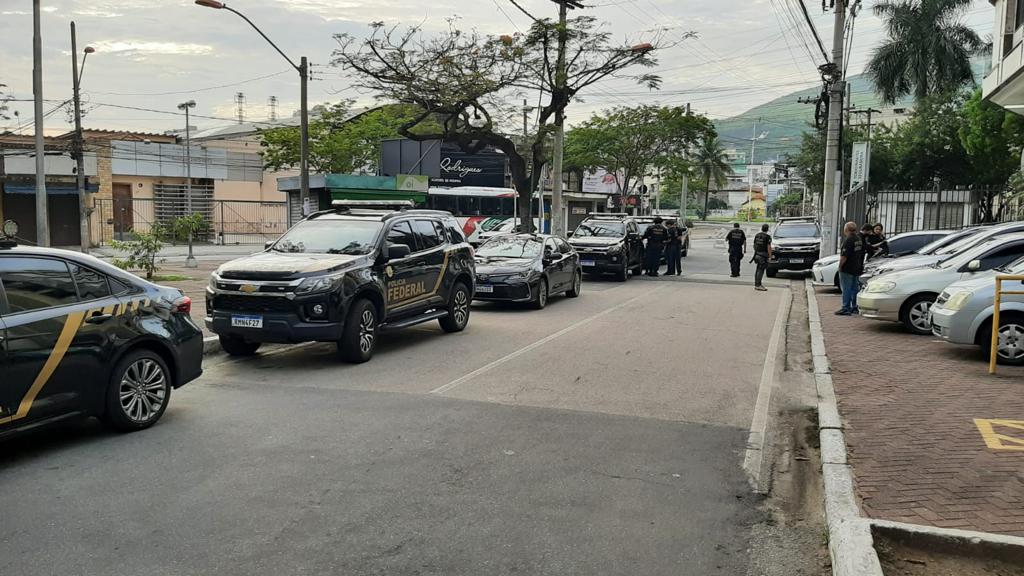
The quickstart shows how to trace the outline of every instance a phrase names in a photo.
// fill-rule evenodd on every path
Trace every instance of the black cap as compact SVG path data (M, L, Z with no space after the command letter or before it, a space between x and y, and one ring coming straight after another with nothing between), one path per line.
M662 218L660 217L655 217L653 221L655 222L653 223L659 224L663 222Z
M738 228L740 227L740 223L736 222L734 222L734 228Z

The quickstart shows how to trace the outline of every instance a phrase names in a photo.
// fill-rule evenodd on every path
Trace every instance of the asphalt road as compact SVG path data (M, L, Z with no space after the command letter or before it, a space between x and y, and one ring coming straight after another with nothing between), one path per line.
M751 526L763 519L741 466L771 333L785 290L756 293L748 286L646 279L586 282L580 299L553 298L544 312L489 304L476 305L466 332L446 336L434 323L385 336L373 362L355 367L338 363L328 345L271 348L253 359L211 358L202 379L176 392L160 425L141 433L115 436L93 422L23 438L0 446L0 556L10 574L367 574L738 575L746 571ZM718 270L711 254L686 259Z

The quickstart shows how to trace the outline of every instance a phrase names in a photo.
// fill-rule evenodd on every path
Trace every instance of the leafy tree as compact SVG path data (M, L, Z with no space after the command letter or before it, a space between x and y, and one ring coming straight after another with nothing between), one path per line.
M955 90L966 84L974 85L974 78L970 61L971 56L983 49L984 43L975 31L961 22L961 17L972 4L972 0L880 0L873 7L874 14L884 20L888 38L876 48L866 70L884 101L894 103L902 97L912 93L917 101L943 91Z
M1005 208L1008 197L1005 193L1009 180L1020 168L1021 151L1024 146L1024 121L1021 117L983 99L980 90L976 90L964 105L961 112L961 124L958 131L960 141L969 158L973 183L981 187L981 212L983 221L997 221Z
M388 105L373 109L353 117L354 113L352 100L319 108L317 117L309 123L310 145L309 158L311 171L323 173L336 173L343 174L375 170L380 153L381 139L400 137L400 128L418 115L419 111L414 107L406 105ZM268 129L261 132L265 168L269 170L282 170L298 166L300 159L300 128L295 126Z
M910 189L932 189L935 177L947 184L966 184L972 181L971 163L960 139L961 111L966 98L962 93L931 96L919 101L913 114L893 133L892 145L898 159L893 169L892 182L896 187Z
M669 107L643 105L635 107L619 107L594 115L574 128L567 134L565 146L565 165L572 168L601 169L614 176L620 193L627 193L655 167L666 168L675 164L687 149L714 132L712 124L706 117L687 113L685 107Z
M709 198L713 182L716 190L725 185L728 177L733 171L727 159L724 148L718 138L714 137L705 137L702 141L693 160L699 174L705 183L704 208L703 217L706 218L709 208Z
M591 16L572 18L564 27L551 20L536 18L527 33L513 36L486 37L475 31L462 32L451 19L448 32L426 38L418 26L402 31L375 22L368 38L360 41L347 34L338 35L339 48L334 53L333 65L342 67L354 77L353 86L373 92L386 101L404 103L417 107L421 112L398 128L400 134L415 140L440 139L456 143L469 154L491 145L507 155L514 186L519 191L520 213L528 213L532 180L548 159L546 143L569 104L580 91L610 76L629 77L652 88L658 86L658 77L647 74L627 76L626 69L655 66L651 44L634 48L613 44L611 33L601 28ZM536 132L524 145L521 138L506 135L517 134L520 110L512 105L524 94L543 94L544 99L538 111ZM564 76L556 77L556 64L561 45L567 64ZM435 129L423 129L424 123L436 118L439 124Z
M112 240L111 245L115 250L126 253L125 258L115 258L112 263L118 267L127 270L139 269L144 271L146 279L151 280L158 269L157 256L162 247L165 234L164 228L155 224L149 232L134 232L134 240L124 241Z

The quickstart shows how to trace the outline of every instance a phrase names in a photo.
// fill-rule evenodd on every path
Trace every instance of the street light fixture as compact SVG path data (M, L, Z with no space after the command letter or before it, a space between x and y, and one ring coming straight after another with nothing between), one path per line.
M220 10L227 10L237 15L247 23L265 40L299 73L300 79L300 198L304 214L312 210L310 198L309 183L309 164L308 159L309 139L307 86L308 82L308 62L306 57L302 56L297 64L290 58L258 27L242 13L230 7L226 3L215 0L195 0L195 4L204 7Z
M191 219L193 214L192 205L192 185L191 170L190 135L189 110L196 106L195 100L190 100L180 104L176 107L185 112L185 132L186 142L185 146L186 168L186 217L189 218L188 241L188 255L186 261L186 268L197 268L197 262L193 254L193 229Z

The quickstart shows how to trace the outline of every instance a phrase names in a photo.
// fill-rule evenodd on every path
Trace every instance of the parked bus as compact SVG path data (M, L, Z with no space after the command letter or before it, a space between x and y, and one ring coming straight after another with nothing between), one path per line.
M447 211L453 214L463 226L463 230L471 244L476 244L478 233L492 230L516 215L515 208L516 191L510 188L474 187L459 187L453 188L431 187L428 191L425 208Z

